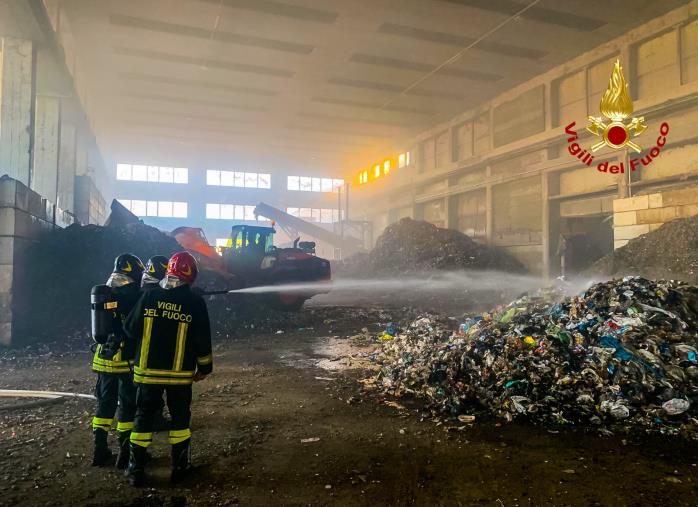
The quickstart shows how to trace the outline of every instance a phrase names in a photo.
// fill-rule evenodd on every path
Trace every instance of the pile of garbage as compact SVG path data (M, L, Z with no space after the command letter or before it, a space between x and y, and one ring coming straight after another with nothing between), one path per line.
M92 286L105 283L112 270L115 257L124 252L133 253L145 261L152 255L170 255L182 249L176 240L157 229L141 223L135 223L122 226L72 225L64 229L57 229L44 233L39 242L29 248L26 254L24 279L15 281L16 304L15 332L26 341L66 336L88 328L90 320L90 291Z
M676 279L695 284L698 283L698 216L680 219L666 223L656 230L631 240L624 246L601 258L588 269L587 274L594 276L613 277L632 275L644 276L650 278Z
M428 315L417 319L403 329L393 330L394 339L386 341L376 360L382 365L379 374L371 381L384 392L397 396L414 395L427 400L427 405L436 419L470 421L478 411L508 420L522 419L546 425L573 425L609 433L613 430L680 433L698 440L698 287L671 281L651 281L636 276L593 285L580 296L560 298L558 293L550 291L527 295L491 312L466 319L455 332L452 325Z
M491 247L475 242L468 236L456 230L440 228L428 222L404 218L398 222L388 226L378 238L374 249L369 254L358 254L349 258L343 266L337 266L339 274L346 276L368 277L379 276L410 275L435 270L481 270L515 272L521 273L525 271L522 264L502 249Z

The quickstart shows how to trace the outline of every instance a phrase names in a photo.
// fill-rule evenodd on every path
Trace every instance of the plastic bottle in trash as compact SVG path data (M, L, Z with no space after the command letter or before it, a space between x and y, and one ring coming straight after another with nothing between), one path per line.
M678 415L688 410L690 406L690 402L684 399L678 398L674 398L662 404L662 407L668 415Z

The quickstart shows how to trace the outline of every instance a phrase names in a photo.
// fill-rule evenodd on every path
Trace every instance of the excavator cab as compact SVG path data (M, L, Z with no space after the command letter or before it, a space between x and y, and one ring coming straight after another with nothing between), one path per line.
M273 243L273 235L276 231L271 227L264 227L241 225L234 225L231 230L231 234L225 254L225 258L227 269L232 273L248 280L255 277L250 275L258 272L265 256L275 250Z
M237 251L241 254L246 253L254 255L263 254L274 250L273 239L273 235L276 231L271 227L262 227L242 225L232 226L231 235L227 245L229 249Z

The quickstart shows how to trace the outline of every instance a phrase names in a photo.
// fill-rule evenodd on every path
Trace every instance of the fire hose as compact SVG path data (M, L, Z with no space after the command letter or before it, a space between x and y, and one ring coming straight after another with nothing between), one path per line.
M10 410L31 408L64 402L68 398L96 400L95 396L87 394L63 392L28 390L22 390L0 389L0 398L41 398L37 400L24 403L4 406L0 404L0 411L5 410Z

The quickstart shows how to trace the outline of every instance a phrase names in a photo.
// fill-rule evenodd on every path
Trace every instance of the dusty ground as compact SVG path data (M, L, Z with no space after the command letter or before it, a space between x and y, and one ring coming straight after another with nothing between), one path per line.
M0 403L0 505L494 505L695 505L698 492L698 446L677 440L659 439L602 438L574 432L553 433L541 428L480 421L464 431L449 431L413 414L404 414L383 404L382 400L360 395L361 362L342 359L350 347L356 353L364 342L344 338L367 326L377 329L377 316L364 318L283 333L261 335L215 345L215 374L195 386L193 413L193 458L197 468L183 487L173 488L168 485L169 457L165 434L159 434L151 450L155 458L148 468L152 489L133 490L113 468L97 469L89 466L91 447L90 423L93 405L88 401L71 401L25 410L6 410L7 402ZM46 389L91 393L95 379L89 371L89 353L45 349L37 353L5 353L0 360L0 388Z

